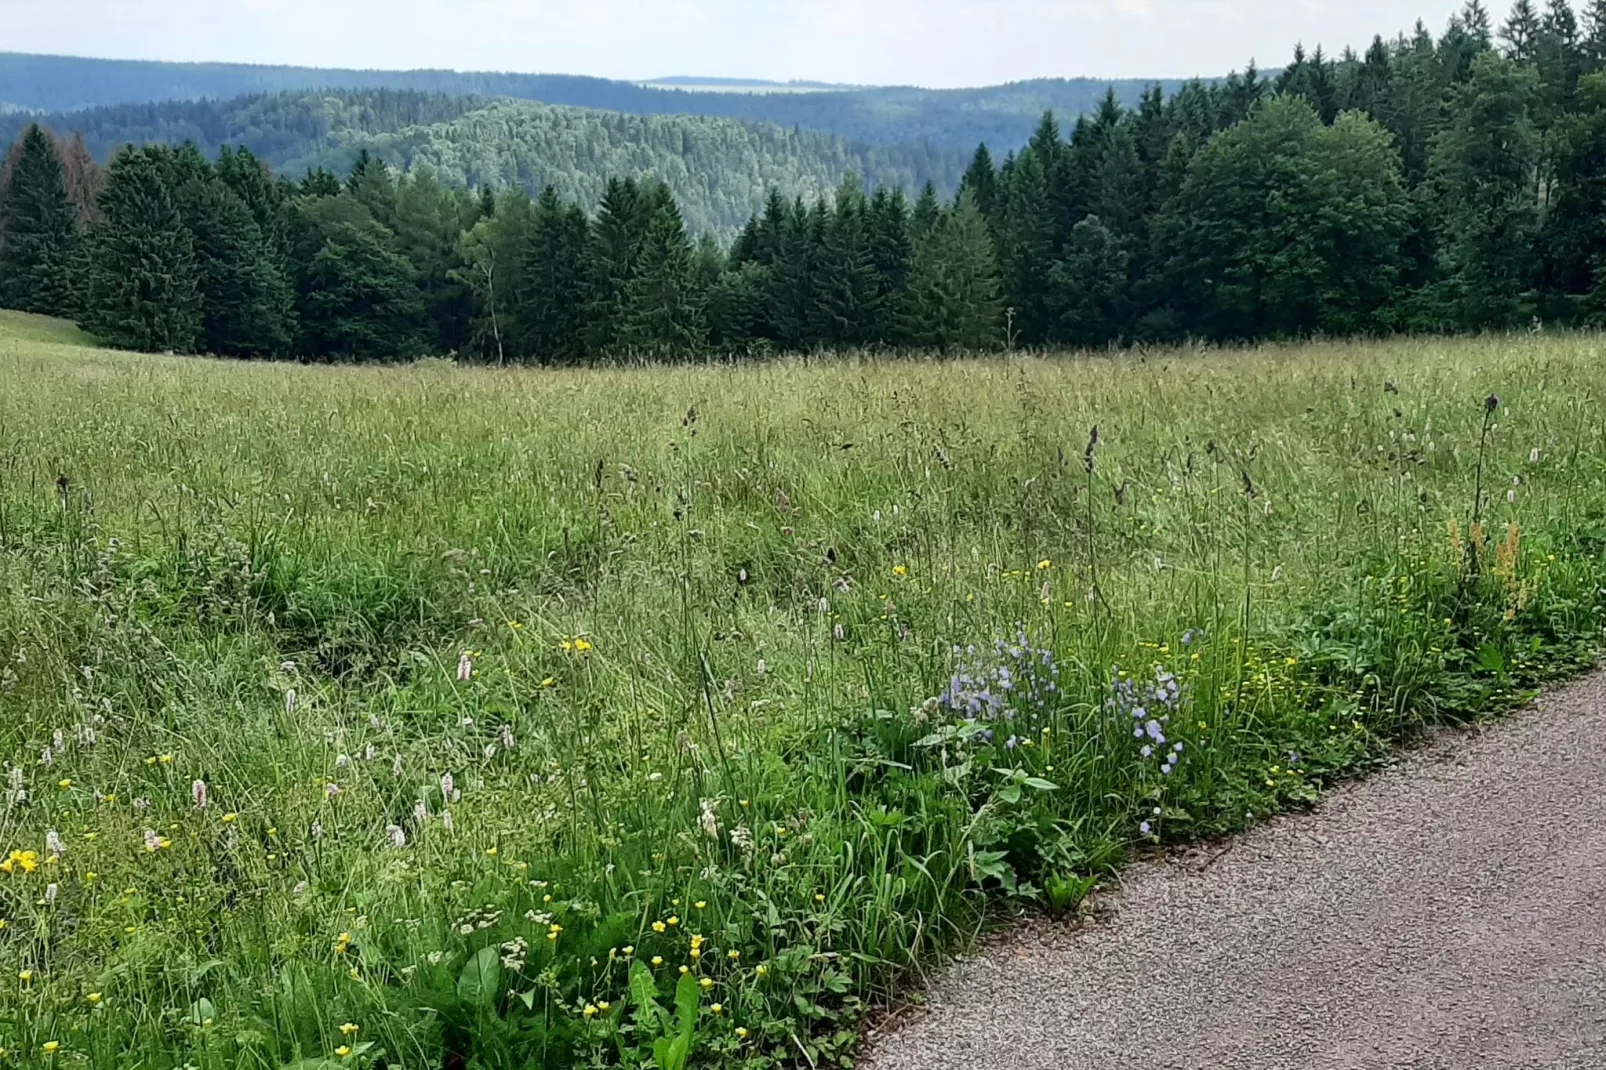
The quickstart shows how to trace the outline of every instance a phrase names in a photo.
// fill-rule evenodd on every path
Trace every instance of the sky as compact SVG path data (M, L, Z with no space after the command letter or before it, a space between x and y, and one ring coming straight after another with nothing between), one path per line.
M425 67L581 74L633 80L689 75L949 87L983 85L1040 77L1181 77L1222 74L1254 60L1264 67L1284 65L1296 42L1338 53L1346 44L1362 49L1374 34L1407 31L1420 16L1437 35L1461 0L1010 0L65 0L0 0L0 49L120 58L391 68ZM1507 5L1499 0L1491 5L1501 18Z

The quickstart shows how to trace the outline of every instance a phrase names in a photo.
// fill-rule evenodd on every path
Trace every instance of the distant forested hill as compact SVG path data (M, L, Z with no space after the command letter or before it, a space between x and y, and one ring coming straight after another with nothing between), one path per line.
M244 97L231 100L124 105L39 118L60 133L81 132L92 155L103 161L123 144L192 141L210 157L224 144L246 147L292 178L319 166L344 175L363 149L405 170L429 165L447 185L516 186L536 193L550 183L566 199L594 208L608 178L654 176L668 184L693 231L727 234L761 208L769 189L810 198L833 191L847 173L857 174L869 186L888 185L915 192L929 180L946 194L956 188L969 154L920 144L874 146L775 124L689 116L636 115L508 100L383 90L320 93L311 91ZM0 147L17 138L34 117L14 114L0 116Z
M53 113L107 105L151 103L174 100L225 99L249 94L311 89L397 89L460 96L497 96L646 115L685 115L765 121L872 143L928 142L969 152L983 141L1001 152L1023 146L1045 109L1067 119L1094 109L1112 85L1121 103L1134 106L1149 82L1136 80L1052 79L975 89L931 90L898 87L819 92L743 92L670 89L588 77L484 72L345 70L213 63L191 64L110 60L0 53L0 105ZM1168 93L1179 87L1179 82L1162 82Z

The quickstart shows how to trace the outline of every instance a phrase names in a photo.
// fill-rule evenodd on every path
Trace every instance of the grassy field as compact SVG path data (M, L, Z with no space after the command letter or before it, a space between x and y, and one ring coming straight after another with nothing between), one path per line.
M100 352L45 321L0 317L0 903L0 1043L10 1064L67 1067L753 1067L850 1059L860 1016L975 934L989 906L1020 899L1060 911L1144 845L1236 829L1375 762L1426 721L1469 717L1516 703L1534 682L1589 660L1606 612L1606 342L1591 335L1326 346L1101 359L779 363L754 366L548 372L236 364Z

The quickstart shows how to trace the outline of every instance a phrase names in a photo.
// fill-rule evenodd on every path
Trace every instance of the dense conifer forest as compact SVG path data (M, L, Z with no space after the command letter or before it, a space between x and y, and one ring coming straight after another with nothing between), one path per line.
M525 105L493 104L437 119L456 132L395 161L363 150L344 174L321 169L278 177L248 148L149 145L121 150L102 173L84 143L30 126L8 154L0 197L0 304L73 317L105 341L130 348L332 360L394 360L441 352L475 360L568 363L632 356L683 357L876 348L946 351L1384 333L1507 329L1542 322L1594 324L1606 310L1606 0L1592 0L1579 18L1564 0L1520 1L1501 26L1474 0L1436 38L1425 28L1336 57L1300 49L1286 68L1148 92L1131 108L1113 94L1064 130L1047 114L1019 152L977 150L953 197L930 184L912 198L896 182L869 188L845 158L841 184L828 195L786 197L765 177L758 149L751 179L770 193L729 244L687 225L684 180L669 163L635 168L598 156L617 175L595 191L553 182L532 198L515 186L536 176L516 153L488 159L486 124L519 122ZM651 126L668 155L692 158L701 149ZM421 110L458 106L435 98L405 98Z
M968 153L979 141L1010 149L1023 143L1044 110L1071 115L1094 109L1112 83L1091 78L1042 79L971 89L930 90L911 87L877 87L820 93L753 93L661 87L583 76L425 70L403 71L344 70L215 63L194 64L111 60L0 52L0 114L9 108L48 114L127 104L178 104L293 91L402 90L431 95L509 98L643 115L687 115L765 122L872 143L929 143ZM1121 102L1134 105L1149 84L1138 79L1113 82ZM1163 83L1169 92L1181 87L1179 80ZM715 86L720 79L704 79L701 84Z

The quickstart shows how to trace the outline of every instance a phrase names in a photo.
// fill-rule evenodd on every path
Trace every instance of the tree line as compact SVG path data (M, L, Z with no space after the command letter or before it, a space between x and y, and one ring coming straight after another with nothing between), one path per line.
M1471 0L1437 39L1426 28L1335 58L1298 48L1290 65L1268 77L1252 67L1215 84L1191 83L1169 97L1156 87L1131 109L1112 96L1063 134L1049 114L1026 146L997 162L983 145L952 198L929 186L913 203L898 189L865 190L851 177L829 198L770 198L728 247L690 234L674 197L660 181L610 180L593 214L558 195L447 189L428 168L401 175L365 153L345 178L317 169L296 183L276 178L248 151L224 149L211 161L192 146L126 148L111 161L91 208L71 194L61 145L33 127L13 149L0 205L0 303L73 317L111 344L186 352L356 360L448 353L475 359L567 364L632 355L756 354L869 347L945 351L1390 332L1447 332L1606 321L1606 0L1591 0L1580 21L1565 0L1519 1L1498 29L1479 0Z

